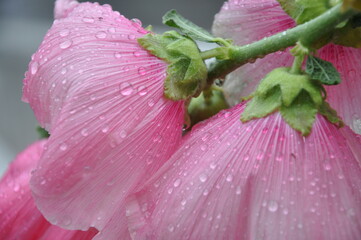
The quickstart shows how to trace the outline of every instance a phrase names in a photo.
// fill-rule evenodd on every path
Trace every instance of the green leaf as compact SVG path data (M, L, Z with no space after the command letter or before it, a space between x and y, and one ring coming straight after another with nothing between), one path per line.
M323 84L328 85L336 85L340 83L341 82L341 78L339 73L336 69L331 63L318 58L317 57L309 56L307 61L306 68L306 73L308 73L312 79L321 81Z
M344 126L344 122L341 119L337 114L336 110L333 109L327 102L323 102L323 103L319 108L319 113L327 118L328 120L329 121L339 127L343 127Z
M175 9L168 11L163 17L163 24L167 25L171 27L177 28L181 30L181 32L193 39L205 42L217 43L218 44L227 46L230 45L231 41L220 38L217 38L213 36L207 31L181 16Z
M165 92L164 90L165 97L172 100L184 100L188 98L199 94L206 84L207 72L206 66L201 56L198 48L194 41L186 37L181 35L175 31L169 31L162 35L148 34L143 37L138 39L140 45L154 55L168 63L167 76L164 85Z
M314 103L307 92L303 90L301 93L294 101L290 106L281 106L280 112L285 121L293 128L298 131L302 133L303 136L306 136L310 134L318 110Z
M280 87L276 86L264 96L260 96L256 95L248 102L246 107L241 116L241 121L244 122L257 118L261 118L266 116L272 113L278 109L281 105L282 104L281 97L281 92Z
M36 128L36 130L38 134L40 139L45 139L49 138L50 134L43 128L39 126Z
M297 23L297 24L301 24L311 20L315 18L328 10L341 1L339 0L332 0L334 1L326 0L278 0L278 1L286 13L294 19Z

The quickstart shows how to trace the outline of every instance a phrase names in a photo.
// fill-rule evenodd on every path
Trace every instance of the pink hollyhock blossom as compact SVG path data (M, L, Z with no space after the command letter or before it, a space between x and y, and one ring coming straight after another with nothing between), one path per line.
M146 184L145 188L130 198L127 207L131 231L134 239L167 239L178 240L182 239L239 240L259 239L270 240L297 240L306 239L329 240L359 240L361 235L361 169L357 157L361 156L361 147L351 148L347 141L357 141L355 134L348 127L341 131L318 114L311 134L306 139L286 124L279 113L243 124L239 119L245 105L239 105L231 110L222 112L213 118L196 126L190 135L186 136L180 148L150 181Z
M130 239L125 220L124 198L155 172L169 157L174 151L181 139L184 110L183 101L175 102L163 98L163 84L166 74L167 64L146 51L137 43L137 39L148 33L137 20L130 21L107 5L100 5L96 3L81 3L69 10L62 9L58 12L67 13L65 17L56 20L37 51L33 56L24 80L23 99L29 102L38 120L51 134L43 154L31 180L31 186L37 206L49 221L65 228L86 230L90 227L96 227L100 232L96 239ZM56 6L62 6L65 1L58 1Z
M276 0L230 0L223 5L220 12L216 15L213 27L213 31L215 35L233 39L237 45L245 45L295 26L294 20L286 14ZM361 62L357 59L361 59L361 50L332 44L329 44L318 51L320 57L325 60L332 62L340 73L343 80L340 85L326 87L328 94L328 100L331 105L351 128L358 133L361 133L361 98L358 96L361 89ZM246 64L228 76L224 86L227 94L229 102L233 105L239 102L242 96L248 96L255 88L255 87L265 75L275 68L283 66L291 66L293 58L288 51L281 51L268 55L262 59L258 59L254 64Z
M46 221L36 207L32 197L29 185L30 175L31 170L34 168L42 153L45 141L40 141L33 144L17 156L15 160L10 165L8 170L0 181L0 237L3 240L82 240L91 239L97 232L93 229L86 232L65 230L53 225Z

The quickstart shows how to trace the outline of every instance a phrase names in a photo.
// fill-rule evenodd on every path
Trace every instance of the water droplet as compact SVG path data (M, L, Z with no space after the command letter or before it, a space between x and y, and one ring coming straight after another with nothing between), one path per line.
M174 226L173 225L169 225L168 228L169 231L172 232L174 231Z
M34 75L37 73L39 65L38 62L33 62L31 65L31 74Z
M122 54L120 52L116 52L114 55L115 58L118 59L122 58Z
M278 209L278 203L274 201L270 201L268 204L268 210L271 212L276 212Z
M64 37L69 35L70 31L69 29L64 29L60 31L59 34L61 37Z
M137 19L138 18L134 18L130 20L136 25L141 26L142 26L142 24L141 20Z
M116 31L117 30L113 27L111 27L107 30L111 33L115 33Z
M67 69L66 68L62 68L61 70L61 74L64 75L67 73Z
M184 206L185 206L187 202L188 201L184 199L184 200L181 201L181 205Z
M207 175L203 173L199 176L199 180L202 182L206 182L207 180Z
M127 83L122 83L120 86L120 93L124 96L128 96L132 94L134 89L133 90L133 86L131 84Z
M140 51L136 51L132 54L136 57L138 57L142 55L142 52Z
M208 147L207 144L201 144L201 147L200 147L202 151L206 151Z
M233 177L230 173L228 176L227 174L226 181L228 182L232 182L233 178Z
M176 179L173 185L175 186L173 187L178 187L181 183L181 179Z
M62 49L66 49L70 47L72 45L72 41L71 40L67 40L65 41L61 43L60 43L59 47Z
M83 22L88 23L94 23L94 18L92 17L83 17L82 21L83 19Z
M109 126L104 126L101 131L104 133L107 133L109 130Z
M134 40L136 38L135 35L131 34L129 34L128 37L129 40Z
M96 33L96 38L101 39L103 39L107 37L107 36L106 32L102 31L100 31Z
M217 166L217 164L215 163L211 163L210 166L210 168L214 170Z
M240 195L242 191L240 186L237 186L236 190L236 194L239 195Z
M152 99L151 98L148 102L148 106L151 107L153 107L155 104L154 100Z
M121 138L125 138L127 136L127 132L124 130L122 130L119 134L119 135Z
M67 145L64 143L62 143L62 145L61 143L59 147L61 151L66 151L67 149Z
M324 163L324 165L323 166L326 171L332 170L330 169L333 167L331 167L330 163Z
M16 183L15 184L13 188L14 192L18 192L20 189L20 185Z
M45 180L47 179L43 179L40 183L41 185L45 185L47 181Z
M283 212L284 215L288 215L289 212L287 208L284 208L282 212Z
M144 86L140 86L138 89L138 93L140 96L144 96L145 95L149 92L148 91L147 87Z
M88 130L85 128L81 130L81 135L84 136L88 136Z
M146 74L146 69L143 67L139 67L138 72L139 74L143 76L144 75Z

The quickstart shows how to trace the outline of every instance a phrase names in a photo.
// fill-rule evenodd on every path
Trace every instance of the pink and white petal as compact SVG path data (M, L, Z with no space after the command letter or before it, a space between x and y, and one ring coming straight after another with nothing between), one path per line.
M346 124L352 128L357 133L361 134L361 99L360 95L361 87L361 64L359 60L361 57L361 50L332 44L329 44L320 50L319 54L322 59L332 62L339 72L340 72L342 80L341 84L327 87L328 100L332 107L335 108Z
M54 18L56 19L65 18L79 3L77 0L56 0L55 3L54 14Z
M95 229L86 232L80 231L71 231L62 229L52 225L48 222L45 219L37 209L31 195L29 184L30 174L42 154L45 141L38 141L30 146L16 157L16 158L10 165L8 170L0 182L0 231L1 239L13 240L33 240L38 239L45 240L49 239L60 240L86 240L91 239L96 233Z
M277 1L273 0L264 0L260 1L246 0L242 1L236 0L230 0L224 4L220 12L216 15L212 31L217 36L233 39L234 43L238 45L245 45L286 30L295 26L295 22L284 12ZM288 51L281 51L268 55L262 59L257 59L255 63L250 63L245 65L228 75L224 84L225 95L229 104L234 105L240 102L242 97L248 96L255 88L263 77L276 67L291 66L293 58Z
M361 169L354 154L344 138L335 126L326 121L323 117L318 116L313 131L309 137L303 138L286 124L278 113L244 124L239 121L239 117L245 106L238 106L229 112L224 112L196 127L184 141L181 147L141 191L130 197L127 207L131 233L134 239L213 239L244 240L249 239L280 240L284 239L357 240L361 234ZM350 129L345 129L350 139L355 136Z
M111 10L110 6L101 6L97 4L83 3L73 9L66 18L57 20L49 31L43 43L30 64L30 68L24 81L24 98L28 100L38 119L51 133L46 150L31 180L31 184L37 205L48 220L64 228L85 230L91 227L95 227L102 233L109 221L115 218L120 219L126 215L118 216L118 209L124 209L124 198L158 169L174 151L181 139L184 109L183 102L174 102L163 98L163 85L167 64L150 54L138 45L137 39L147 33L140 25L139 21L130 21L119 14ZM113 229L113 236L106 239L119 239L118 233L127 227L122 225L117 229ZM130 236L121 236L123 240Z

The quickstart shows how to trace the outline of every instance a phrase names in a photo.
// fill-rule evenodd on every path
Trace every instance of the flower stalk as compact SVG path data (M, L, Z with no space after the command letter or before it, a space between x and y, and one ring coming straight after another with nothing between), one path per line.
M283 32L274 35L270 37L266 37L261 40L244 46L232 47L230 50L229 59L218 61L209 68L208 75L208 84L212 84L215 79L219 78L223 78L229 73L248 62L253 61L258 58L262 58L268 54L281 50L294 45L299 41L305 46L309 46L311 45L326 34L330 32L340 23L350 18L359 12L353 9L342 10L342 5L338 4L323 14L310 21Z

